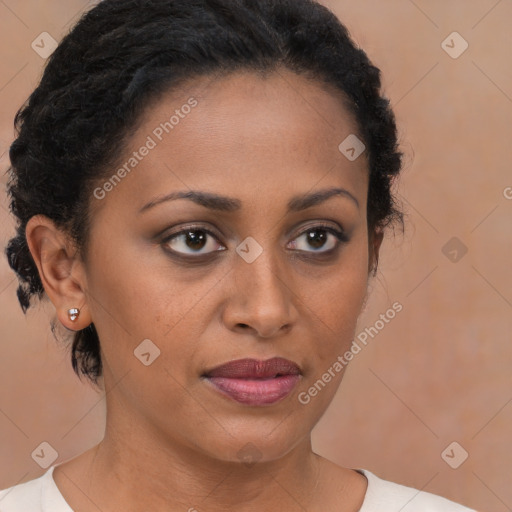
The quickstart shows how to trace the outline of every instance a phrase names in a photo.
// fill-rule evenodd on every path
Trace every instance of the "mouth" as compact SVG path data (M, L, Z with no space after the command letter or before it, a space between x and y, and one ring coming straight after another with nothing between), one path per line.
M200 376L211 385L213 389L237 402L249 405L267 405L275 403L283 399L290 394L297 384L302 375L300 367L292 361L278 357L263 361L252 359L243 359L232 361L209 370Z

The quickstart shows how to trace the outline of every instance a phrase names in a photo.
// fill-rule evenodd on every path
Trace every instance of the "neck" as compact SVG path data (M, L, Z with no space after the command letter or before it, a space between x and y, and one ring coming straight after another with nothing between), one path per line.
M190 449L167 442L164 446L156 436L128 438L116 432L115 437L108 426L105 437L95 448L89 468L91 489L100 490L99 505L102 510L122 509L127 512L139 510L207 510L213 512L229 510L238 510L246 512L277 509L282 510L310 509L318 482L320 467L320 457L312 452L309 438L292 449L286 456L274 461L249 463L218 460Z
M242 460L224 460L220 457L214 457L185 439L175 438L146 419L131 416L133 412L113 390L107 397L107 419L104 439L89 452L84 464L83 482L87 482L84 491L101 510L123 510L127 512L146 510L216 511L235 510L246 512L277 509L282 510L310 510L310 503L318 504L318 484L322 458L312 451L310 434L303 438L284 456L263 462Z

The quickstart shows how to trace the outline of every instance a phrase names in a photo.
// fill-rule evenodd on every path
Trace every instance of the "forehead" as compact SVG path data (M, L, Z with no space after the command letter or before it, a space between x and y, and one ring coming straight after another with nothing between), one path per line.
M189 119L173 126L171 135L183 135L182 142L188 137L192 144L194 138L207 142L213 136L232 143L243 138L250 140L266 139L269 144L279 144L274 135L288 135L285 140L289 142L294 138L310 139L312 144L324 139L327 148L343 133L359 133L355 118L343 105L345 94L330 84L308 78L284 68L263 75L251 70L240 71L219 77L204 76L185 83L163 95L146 110L140 136L148 132L159 123L170 119L175 112L183 120L183 110ZM185 106L192 96L198 104L191 113Z
M118 164L126 169L122 180L106 198L110 203L122 199L133 207L141 206L154 195L178 189L200 189L243 197L248 201L265 198L270 206L280 196L307 192L315 187L346 186L361 197L367 184L367 161L364 153L354 161L347 160L338 147L348 136L359 133L355 119L343 105L341 92L288 70L281 69L264 76L251 71L238 72L220 78L204 77L187 82L161 96L147 108L136 132L129 141L129 149Z

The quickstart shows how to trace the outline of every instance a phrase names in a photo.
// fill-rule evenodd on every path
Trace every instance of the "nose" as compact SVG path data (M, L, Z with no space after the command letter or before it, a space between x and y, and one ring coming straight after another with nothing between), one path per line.
M228 329L244 333L250 332L261 338L271 338L289 331L298 318L298 312L296 306L297 294L293 291L294 285L289 272L285 272L270 255L269 251L264 250L255 261L249 263L239 256L230 275L231 285L228 291L229 295L223 313L223 321Z

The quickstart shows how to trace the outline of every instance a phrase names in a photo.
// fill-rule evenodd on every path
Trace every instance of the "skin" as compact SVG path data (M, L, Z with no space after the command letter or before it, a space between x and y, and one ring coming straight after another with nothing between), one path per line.
M32 217L26 228L27 239L45 289L62 324L72 330L81 330L93 322L100 336L107 406L106 435L98 445L55 468L53 479L74 511L209 510L358 511L368 486L365 476L334 464L311 450L311 431L331 402L343 376L341 371L306 405L299 403L298 394L308 390L351 344L367 294L370 272L377 260L382 234L368 234L366 214L368 171L366 153L350 162L337 148L348 135L359 131L335 90L281 68L266 77L243 71L220 79L202 78L163 96L146 111L123 162L146 142L148 135L193 96L199 103L168 133L146 157L101 201L91 196L92 220L89 254L82 260L67 236L43 216ZM244 405L218 393L200 377L204 371L231 360L248 357L265 359L276 356L293 360L303 368L300 382L291 394L279 402L260 407ZM211 192L239 199L242 207L235 212L215 212L186 199L164 202L139 215L139 209L151 200L174 191L191 189ZM346 189L359 202L339 194L303 211L287 213L286 204L293 197L333 187ZM340 242L329 232L323 246L309 244L303 231L322 223L347 232L349 242ZM195 246L181 236L171 244L162 239L194 223L213 232L204 246ZM147 367L133 353L143 339L151 339L161 354ZM264 250L251 264L242 259L235 249L250 235ZM251 442L259 461L247 464L237 453ZM170 248L187 254L201 263L187 263L171 255ZM68 320L67 309L80 306L81 312L75 323ZM329 257L320 254L334 248Z

